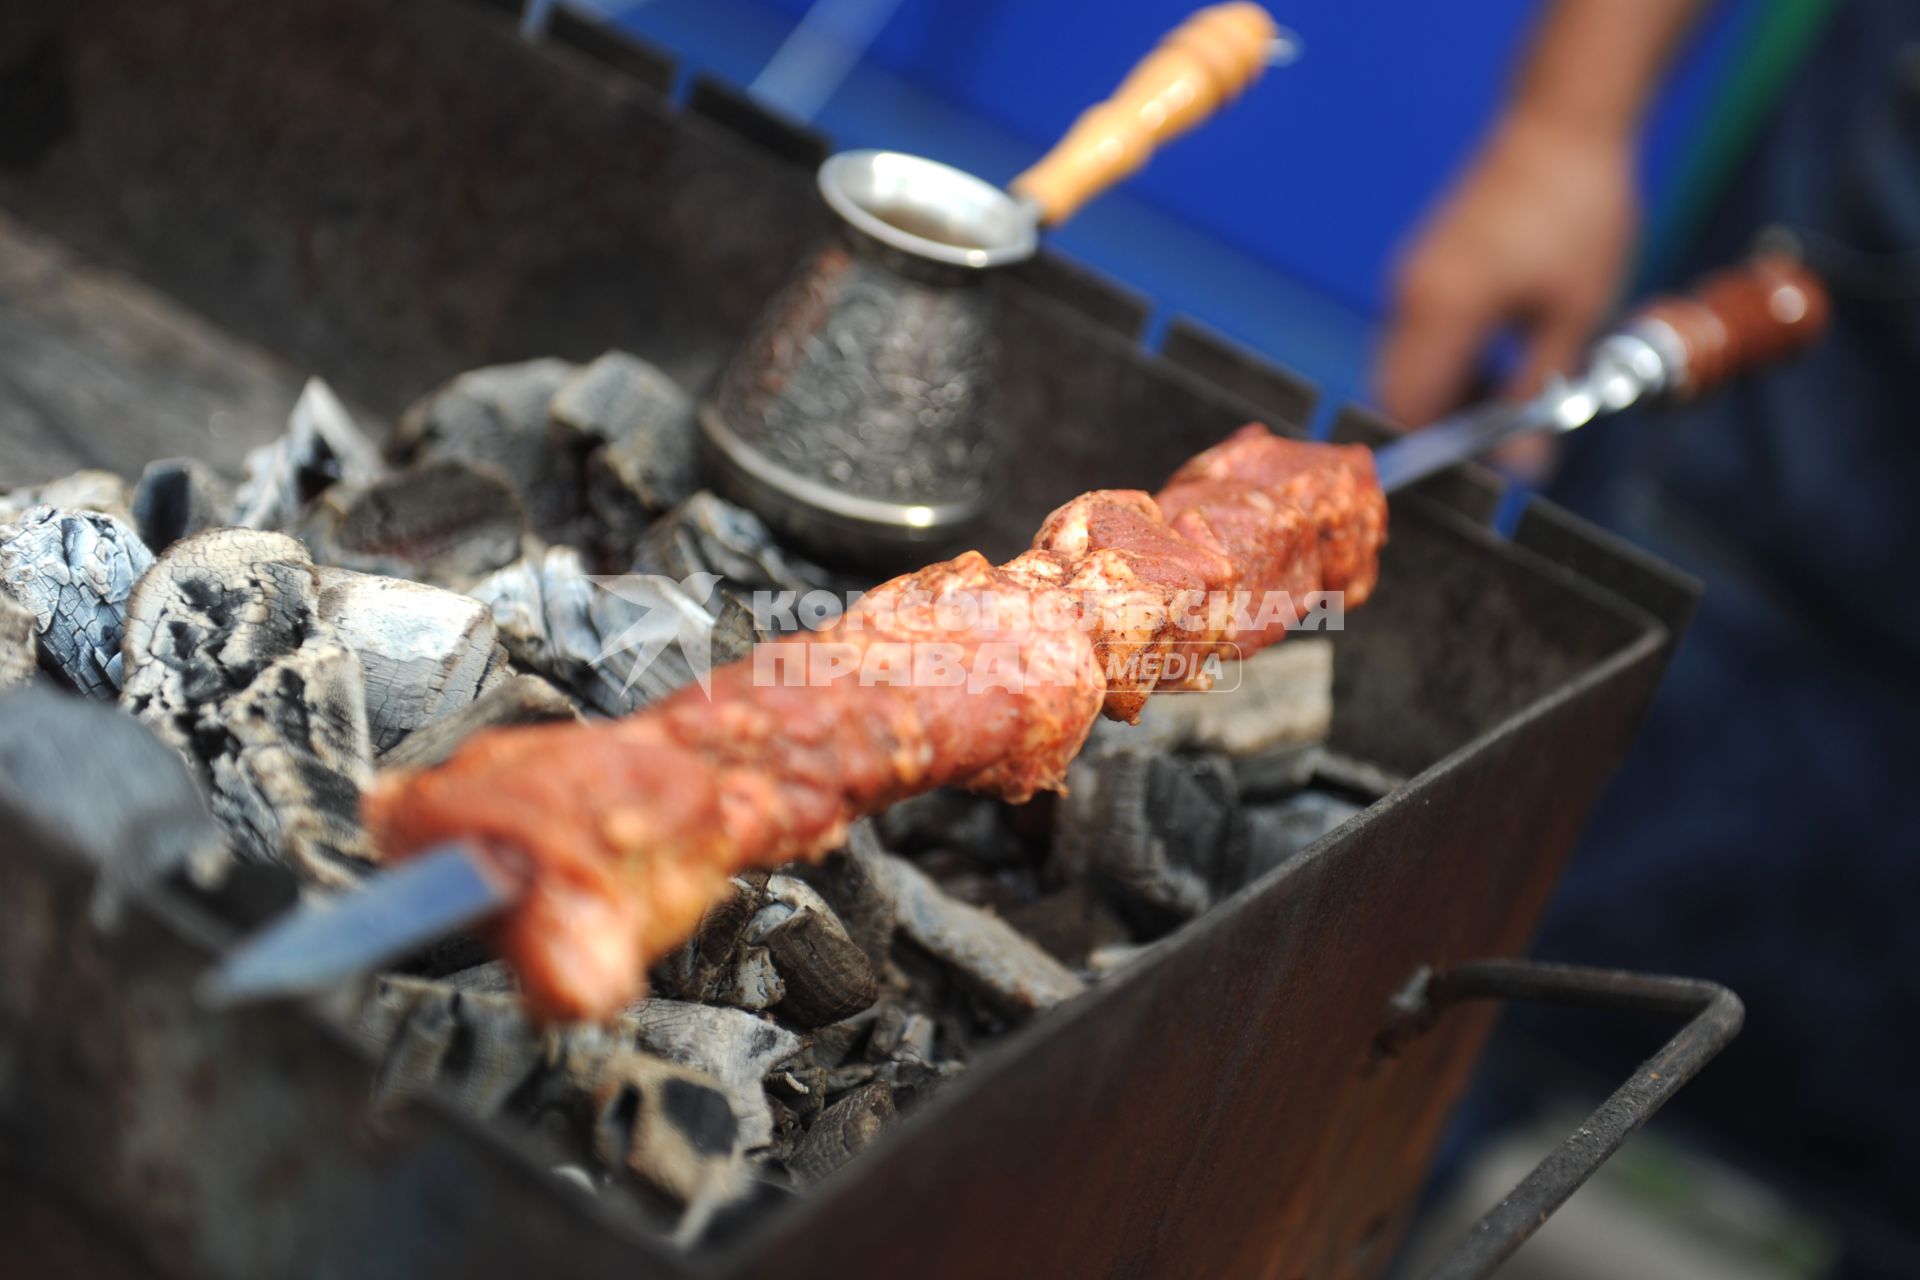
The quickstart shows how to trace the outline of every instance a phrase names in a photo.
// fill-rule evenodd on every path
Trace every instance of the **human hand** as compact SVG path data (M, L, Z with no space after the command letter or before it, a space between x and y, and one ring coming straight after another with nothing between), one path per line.
M1524 341L1525 358L1503 392L1520 398L1538 390L1549 373L1571 371L1609 310L1625 268L1638 220L1631 137L1622 130L1587 128L1517 111L1501 121L1461 181L1404 254L1398 270L1392 316L1376 369L1376 400L1389 416L1407 425L1425 424L1459 405L1488 340L1504 329L1515 329Z

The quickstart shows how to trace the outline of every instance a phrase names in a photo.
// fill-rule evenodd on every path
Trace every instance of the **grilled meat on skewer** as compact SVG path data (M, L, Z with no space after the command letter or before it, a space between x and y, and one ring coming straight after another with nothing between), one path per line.
M547 1018L607 1018L640 993L647 964L686 937L737 871L819 856L841 843L850 820L936 786L959 785L1020 801L1060 783L1098 713L1131 721L1155 687L1166 651L1246 653L1280 639L1309 591L1344 591L1347 606L1362 603L1373 586L1387 513L1366 449L1290 442L1251 425L1184 465L1159 495L1109 490L1079 497L1049 516L1032 549L1002 567L973 552L891 581L865 596L833 627L760 646L751 658L714 671L708 692L693 687L620 722L502 729L478 735L438 768L386 774L365 800L366 823L388 858L399 859L459 839L522 887L517 904L496 924L495 941L518 972L533 1011Z

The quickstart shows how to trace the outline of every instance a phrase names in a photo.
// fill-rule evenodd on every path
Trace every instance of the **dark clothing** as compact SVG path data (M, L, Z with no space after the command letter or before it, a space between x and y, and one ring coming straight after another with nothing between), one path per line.
M1704 578L1707 594L1633 754L1612 788L1550 914L1538 949L1546 956L1718 979L1749 1004L1742 1037L1682 1095L1676 1109L1792 1182L1803 1200L1920 1232L1920 788L1920 418L1913 389L1920 372L1920 5L1908 0L1855 0L1836 11L1694 257L1692 275L1739 259L1764 227L1788 227L1835 289L1834 331L1806 360L1741 384L1697 409L1646 414L1575 434L1556 498ZM1651 1044L1620 1045L1560 1018L1534 1025L1589 1062L1599 1053L1619 1078Z

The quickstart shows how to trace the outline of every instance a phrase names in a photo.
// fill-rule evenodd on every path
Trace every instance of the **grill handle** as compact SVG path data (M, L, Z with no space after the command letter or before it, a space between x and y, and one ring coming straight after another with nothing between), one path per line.
M1492 1275L1613 1153L1738 1033L1745 1013L1741 1001L1729 989L1707 981L1513 959L1494 959L1464 964L1438 973L1422 968L1390 1003L1390 1022L1379 1047L1389 1054L1453 1006L1474 1000L1524 1000L1546 1004L1683 1017L1688 1021L1569 1137L1478 1223L1431 1274L1429 1280L1479 1280Z

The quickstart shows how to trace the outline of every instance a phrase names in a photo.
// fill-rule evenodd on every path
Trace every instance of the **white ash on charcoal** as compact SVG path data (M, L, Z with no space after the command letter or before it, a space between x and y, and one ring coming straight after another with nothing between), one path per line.
M591 707L607 715L623 715L700 678L695 661L707 670L746 655L757 637L746 609L714 590L718 580L710 576L679 582L643 573L600 578L588 573L579 551L569 547L554 547L524 558L471 586L471 594L491 607L502 640L514 660L578 694Z
M762 1083L766 1077L798 1056L807 1045L802 1036L767 1018L742 1009L652 997L636 1004L615 1024L620 1034L634 1047L703 1072L718 1080L727 1094L746 1150L766 1147L773 1139L773 1114Z
M764 523L752 513L702 489L650 525L635 547L632 573L655 574L679 580L702 575L715 575L736 592L769 591L793 593L796 598L819 589L839 586L828 571L784 551Z
M357 485L372 481L387 470L374 441L364 434L328 385L318 377L309 379L289 416L288 431L281 437L248 453L245 464L246 473L236 492L232 524L254 529L281 530L295 525L309 501L336 482Z
M834 911L814 888L791 876L750 873L734 877L735 894L710 910L688 942L655 968L655 989L663 995L774 1012L795 1025L812 1028L842 1021L873 1005L878 996L878 981L867 955L850 937Z
M337 484L317 496L295 530L321 563L373 574L401 577L459 589L512 562L523 553L529 521L516 485L492 466L456 457L437 457L362 482Z
M585 544L585 459L598 440L552 418L553 398L576 372L578 366L553 357L512 364L486 367L461 374L408 409L400 421L392 443L394 455L402 460L455 459L480 464L506 479L516 488L533 530L548 542Z
M630 1047L637 1029L625 1023L538 1030L527 1020L516 996L465 991L445 983L392 976L380 979L355 1028L379 1058L374 1104L382 1110L431 1089L478 1116L518 1122L556 1141L564 1158L591 1157L598 1168L659 1194L675 1208L681 1234L695 1236L714 1211L741 1196L749 1187L745 1137L727 1087L705 1072Z
M499 645L491 611L477 600L424 584L327 567L314 569L316 613L359 658L364 680L366 713L374 752L386 752L422 726L472 704L488 685L507 678L505 650Z
M8 595L0 592L0 691L32 681L38 669L38 623L35 615L17 603Z
M128 602L125 650L128 671L121 704L179 752L196 769L239 858L288 865L308 884L338 888L354 884L372 853L358 816L359 789L371 778L372 751L362 664L339 630L319 614L319 588L306 549L286 534L223 527L176 542L141 580Z
M157 553L183 537L228 523L235 504L234 485L200 460L188 458L158 459L145 467L130 500L131 517L147 546Z
M37 506L0 528L0 591L34 616L40 665L89 697L112 698L121 687L123 675L122 641L129 597L154 558L129 523L105 512Z
M580 719L579 711L565 693L540 676L527 673L515 673L487 686L473 701L425 723L376 758L381 767L423 767L444 762L465 739L482 729Z
M61 839L98 868L91 915L103 927L115 923L121 903L148 885L180 870L201 879L214 870L223 854L222 835L199 788L178 755L148 729L113 707L65 693L43 683L0 692L0 799L11 813L23 814Z
M0 495L0 524L11 523L34 507L47 506L70 511L89 511L107 514L131 523L131 496L125 481L114 473L101 470L81 470L43 484L15 489Z
M692 398L660 369L630 354L612 350L577 371L557 391L549 409L554 420L580 436L606 442L588 458L586 480L586 506L600 524L603 547L619 562L630 560L635 542L650 521L691 496L697 486L697 439Z
M1297 636L1239 662L1229 663L1212 692L1161 695L1149 700L1136 727L1115 724L1105 739L1134 750L1145 741L1164 748L1212 751L1245 758L1324 742L1332 722L1333 644L1325 638Z

